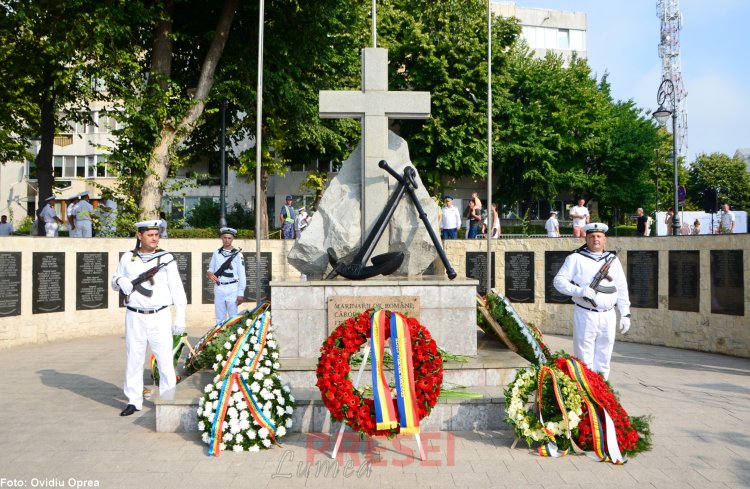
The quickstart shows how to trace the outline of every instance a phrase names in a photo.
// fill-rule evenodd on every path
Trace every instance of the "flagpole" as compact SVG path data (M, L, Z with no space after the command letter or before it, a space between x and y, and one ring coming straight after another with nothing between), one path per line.
M261 233L261 191L260 184L261 180L262 134L262 115L263 81L264 11L264 0L259 0L259 23L258 46L258 73L256 95L256 165L255 188L256 197L255 214L256 246L256 257L255 261L256 273L256 305L260 304L262 295L261 288L261 241L260 237Z
M488 0L487 4L488 32L488 45L487 58L488 66L487 89L487 127L488 133L487 146L487 205L488 209L487 216L487 250L486 295L490 292L491 288L492 258L491 246L492 242L492 231L494 224L494 219L492 213L492 126L492 84L491 80L492 72L492 25L491 0Z

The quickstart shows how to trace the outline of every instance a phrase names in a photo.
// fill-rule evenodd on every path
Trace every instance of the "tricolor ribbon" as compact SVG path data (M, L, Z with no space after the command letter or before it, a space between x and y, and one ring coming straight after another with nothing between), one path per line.
M213 455L219 456L221 449L221 445L223 434L223 426L229 404L229 400L232 396L233 386L236 384L243 396L250 412L259 427L268 429L271 439L277 446L279 445L275 437L276 427L272 420L265 415L251 390L242 376L237 371L224 379L218 399L217 408L214 414L209 442L209 456Z
M270 324L270 314L266 311L255 319L251 326L247 328L235 343L220 374L221 379L225 378L232 370L237 361L241 355L244 346L253 332L257 335L259 347L258 351L254 353L254 357L250 365L251 370L254 371L258 363L266 341Z
M628 461L627 457L623 456L618 444L614 422L601 401L595 395L587 379L584 371L579 361L574 358L567 358L566 362L569 371L584 395L582 397L587 407L592 431L593 452L585 452L588 456L603 462L610 461L614 464L621 465Z
M181 335L172 335L173 343L173 363L176 368L178 362L185 344L186 340L182 340L187 337L187 333L182 333ZM154 354L152 354L150 359L151 373L152 378L155 382L159 377L158 364Z
M553 392L558 406L562 415L567 437L571 439L567 411L556 378L552 369L548 367L544 366L539 369L537 380L537 407L541 424L545 433L554 440L555 436L553 432L546 428L542 413L543 391L543 382L545 377L549 375L551 380ZM554 441L550 441L538 447L538 452L540 456L558 458L568 454L568 450L560 451Z
M400 426L400 433L406 434L419 433L419 417L416 402L416 393L413 372L412 350L410 333L404 316L395 312L390 312L390 322L384 309L373 312L371 319L371 347L372 377L376 422L376 429L381 430L389 430ZM385 332L386 327L390 328L392 350L393 354L396 391L396 404L398 408L398 419L396 414L390 388L385 378L383 367Z

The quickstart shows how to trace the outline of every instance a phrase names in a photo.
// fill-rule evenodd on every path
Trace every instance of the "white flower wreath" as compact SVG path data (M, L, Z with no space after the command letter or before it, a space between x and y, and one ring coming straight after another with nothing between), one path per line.
M557 414L546 419L543 426L538 414L529 408L529 397L537 391L538 382L539 366L533 366L518 372L513 382L505 391L506 405L506 422L513 426L517 437L525 440L530 448L535 442L541 444L554 441L561 448L566 448L570 446L570 432L577 428L582 414L582 400L576 384L562 372L556 368L551 368L557 382L567 415L568 420L567 427L561 413L557 408L557 401L552 398L542 400L542 409L545 413L549 407L552 411L558 410ZM554 435L550 436L544 428Z
M220 450L255 451L271 447L275 440L284 436L292 424L294 399L288 386L284 386L276 371L279 367L278 359L279 355L272 332L269 328L264 345L259 339L259 329L261 321L252 322L248 320L244 325L239 325L228 337L224 345L225 352L217 355L213 368L217 374L212 382L204 388L204 395L200 398L197 412L199 429L203 441L210 444L214 422L218 415L220 393L226 381L220 375L232 351L247 329L251 328L245 343L239 351L235 362L227 377L235 373L244 381L252 398L253 406L249 406L244 394L236 383L232 386L232 392L228 394L228 403L222 427ZM257 356L255 372L250 368Z

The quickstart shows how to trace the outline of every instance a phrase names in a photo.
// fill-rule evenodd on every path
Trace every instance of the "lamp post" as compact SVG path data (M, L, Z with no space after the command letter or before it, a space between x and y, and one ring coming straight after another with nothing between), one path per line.
M672 131L673 145L672 152L674 176L674 214L672 222L673 236L679 236L681 227L678 209L679 209L678 188L678 166L676 133L677 121L677 105L675 87L671 79L664 79L659 87L657 95L657 102L660 106L652 115L660 124L665 125L668 117L672 115ZM664 105L668 98L671 106L671 110Z
M226 214L226 163L225 159L226 133L226 123L225 121L227 102L226 100L222 100L220 106L221 119L220 154L221 175L220 190L220 228L227 227Z

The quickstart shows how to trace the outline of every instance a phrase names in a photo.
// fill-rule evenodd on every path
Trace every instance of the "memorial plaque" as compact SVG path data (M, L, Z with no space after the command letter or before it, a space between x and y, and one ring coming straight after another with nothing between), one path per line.
M192 278L191 252L171 252L175 259L181 280L182 280L188 304L192 304L192 295L191 276Z
M108 253L104 252L76 252L76 310L104 309L108 308Z
M744 316L744 275L743 250L710 250L711 299L711 312L715 314L722 314Z
M206 275L214 252L206 253L205 252L201 254L201 261L202 267L201 271L202 275L202 304L212 304L214 301L214 284Z
M21 314L21 278L22 256L22 252L2 252L0 255L0 317L7 317Z
M65 308L65 252L34 252L32 262L33 291L32 296L32 314L58 312L62 312Z
M573 302L571 297L561 293L556 290L553 283L554 279L570 252L564 251L545 251L545 303L564 304L572 304Z
M534 303L534 252L505 252L505 295L511 302L526 303Z
M699 251L669 251L669 289L668 293L669 305L669 310L694 312L699 312L700 308L700 258Z
M466 272L466 277L480 280L476 291L481 295L486 295L487 271L487 252L466 252L466 264L465 268ZM492 252L491 284L491 288L495 288L495 266L496 262L495 253Z
M256 285L256 252L247 252L243 254L245 261L247 285L245 296L249 301L253 301L257 298ZM271 291L270 286L272 266L272 252L261 252L261 258L259 270L260 272L261 297L270 297Z
M328 299L327 310L327 322L329 334L340 324L350 317L358 315L370 308L379 307L404 314L414 318L419 319L420 311L420 298L417 296L333 296Z
M627 277L629 296L632 307L658 309L658 251L645 250L643 251L627 251Z

